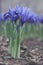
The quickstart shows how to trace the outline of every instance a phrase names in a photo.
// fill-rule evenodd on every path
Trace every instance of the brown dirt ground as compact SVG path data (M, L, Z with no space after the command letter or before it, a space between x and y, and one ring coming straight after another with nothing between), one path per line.
M0 35L0 65L43 65L43 41L40 42L36 39L31 39L23 40L21 43L21 55L20 56L22 57L18 58L14 58L11 56L12 55L8 53L8 48L7 39L5 38L3 39Z

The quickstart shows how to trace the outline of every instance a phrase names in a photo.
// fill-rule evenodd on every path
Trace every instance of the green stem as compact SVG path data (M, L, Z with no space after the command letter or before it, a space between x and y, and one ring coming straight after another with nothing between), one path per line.
M26 22L25 27L24 34L25 32L24 37L27 38L28 38L28 24Z
M38 39L39 41L43 40L43 24L39 24L39 28L38 35Z
M35 38L35 35L36 33L34 24L31 24L31 28L30 35L32 38Z
M20 32L20 26L18 29L17 40L17 45L16 56L17 57L19 58L20 56L20 35L21 37Z
M2 22L0 20L0 37L2 34Z
M8 31L7 35L9 39L8 48L9 53L11 53L11 47L10 49L11 45L11 43L10 39L11 41L10 35L10 31L11 27L10 29L11 25L10 27L10 21L8 21L7 26L7 33Z

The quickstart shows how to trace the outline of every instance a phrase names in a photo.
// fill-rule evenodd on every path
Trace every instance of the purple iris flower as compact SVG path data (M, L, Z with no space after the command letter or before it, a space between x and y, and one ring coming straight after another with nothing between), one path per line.
M8 17L8 13L2 13L4 14L0 14L0 20L2 21L6 21L7 20L9 16Z
M25 22L31 23L35 23L35 25L38 21L38 15L33 12L31 12L31 10L29 8L25 7L20 7L18 4L15 8L15 10L18 14L20 20L22 24L27 23Z
M34 14L36 13L30 12L28 15L28 22L31 23L37 24L38 22L38 15Z
M21 7L18 5L16 5L15 8L15 12L19 14L18 15L22 12L22 7Z
M22 23L24 23L28 21L28 15L30 11L31 10L26 7L22 7L21 19Z
M40 23L42 23L43 25L43 13L40 17L39 15L39 19Z
M25 22L32 23L37 23L38 21L37 15L36 14L31 12L31 11L28 11L28 10L28 8L22 17L24 17L22 19L25 24ZM27 14L27 10L28 12Z
M26 7L21 7L17 6L16 12L17 12L20 20L23 25L28 19L28 16L30 9Z
M0 21L5 21L3 14L0 14Z
M5 12L2 16L3 20L5 21L9 18L8 11L6 14Z
M0 12L0 23L2 20L2 14Z
M21 18L22 14L21 16L22 12L22 9L23 11L22 6L21 8L18 4L16 7L15 5L15 10L16 14L19 18L20 20Z
M16 16L16 11L9 9L8 14L11 21L16 21L18 18L17 14Z

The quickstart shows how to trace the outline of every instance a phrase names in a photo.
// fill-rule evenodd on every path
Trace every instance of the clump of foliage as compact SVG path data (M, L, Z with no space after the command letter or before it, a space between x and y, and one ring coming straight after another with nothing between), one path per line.
M31 38L29 37L35 38L36 34L36 27L38 23L39 25L38 38L39 40L43 39L43 25L42 27L43 21L43 16L39 16L35 13L31 11L28 7L22 7L21 5L21 8L18 4L17 7L16 5L14 9L9 9L8 12L1 14L0 15L0 36L1 34L7 36L8 40L9 38L8 49L9 53L11 53L11 55L15 58L19 58L20 56L20 45L22 44L20 44L23 39L26 38ZM42 24L41 25L41 23L42 23ZM2 32L3 32L3 33L2 34Z

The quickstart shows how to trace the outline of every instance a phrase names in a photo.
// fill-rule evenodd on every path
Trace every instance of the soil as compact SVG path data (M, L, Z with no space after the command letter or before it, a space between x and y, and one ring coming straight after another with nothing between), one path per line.
M1 35L0 38L0 65L43 65L43 41L40 41L40 42L36 39L30 39L32 38L24 40L21 42L21 51L20 54L21 52L20 58L14 58L11 56L12 55L8 53L8 42L7 38L4 37L4 39Z

